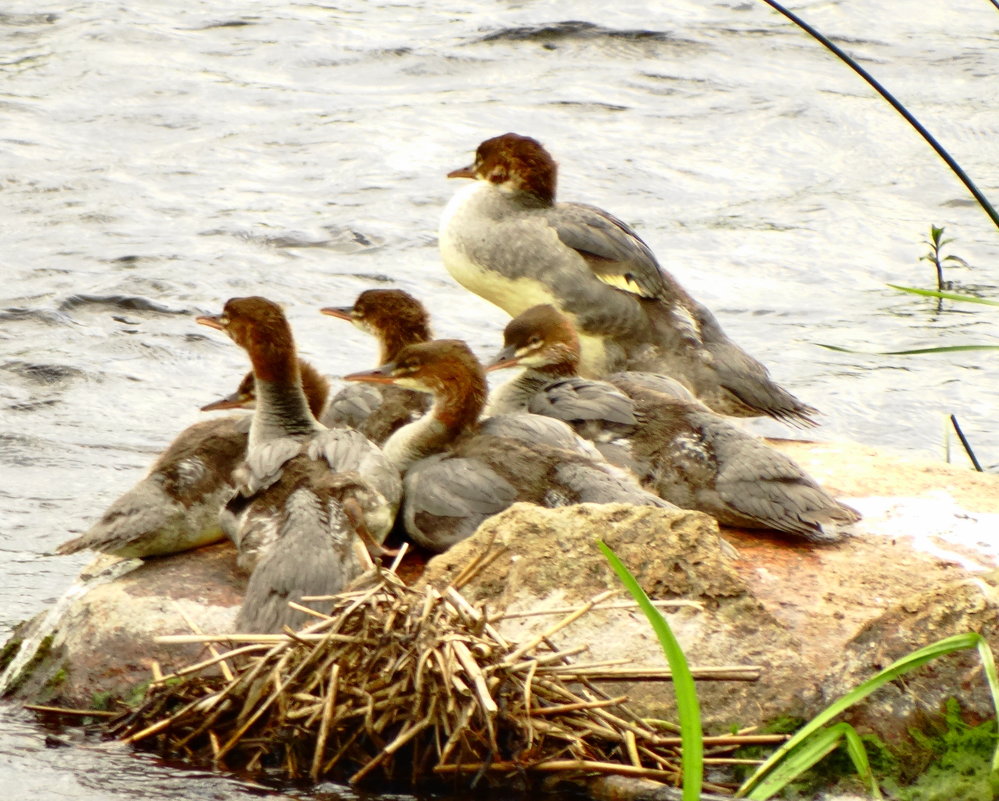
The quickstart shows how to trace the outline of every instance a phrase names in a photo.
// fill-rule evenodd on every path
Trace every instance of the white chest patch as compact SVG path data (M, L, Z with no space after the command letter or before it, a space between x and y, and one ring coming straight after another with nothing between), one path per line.
M527 277L511 278L470 258L461 243L462 239L482 237L488 240L493 233L490 220L477 206L486 201L493 189L480 181L476 181L455 193L442 214L438 235L441 258L447 270L459 284L514 316L535 305L555 302L549 288L541 282ZM462 236L455 235L457 231L462 231Z

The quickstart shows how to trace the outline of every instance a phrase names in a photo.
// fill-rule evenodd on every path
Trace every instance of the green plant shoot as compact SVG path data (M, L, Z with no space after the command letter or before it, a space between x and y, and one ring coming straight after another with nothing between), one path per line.
M787 770L788 777L783 786L812 764L804 756L798 757L802 744L835 717L851 706L886 684L930 661L958 650L974 647L978 649L996 713L999 719L999 683L993 654L986 640L978 633L966 633L946 638L916 651L898 660L888 667L835 701L803 727L768 758L744 783L736 793L736 797L747 797L753 799L768 798L774 793L764 796L753 792L777 766L786 760L796 763L800 760L800 770ZM999 772L999 746L993 754L992 769L993 773Z
M598 541L597 545L625 587L642 609L658 637L672 674L681 731L683 790L683 801L696 801L700 799L703 780L703 739L699 703L693 678L683 652L664 617L653 605L647 595L627 568L605 543Z

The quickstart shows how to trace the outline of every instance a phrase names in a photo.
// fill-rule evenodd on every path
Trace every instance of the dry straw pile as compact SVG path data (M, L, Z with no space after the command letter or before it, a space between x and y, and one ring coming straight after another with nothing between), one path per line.
M209 643L213 657L169 676L156 676L143 704L111 724L112 731L127 742L145 744L174 757L248 771L264 770L292 779L332 777L357 782L378 779L422 787L446 779L466 785L472 778L575 772L627 775L674 783L679 775L678 737L645 722L627 708L624 696L612 697L599 688L608 682L668 678L668 672L626 670L604 664L573 662L584 647L558 650L550 637L611 595L606 593L567 613L547 630L525 643L508 642L496 629L497 618L471 606L458 591L488 560L478 560L444 591L408 588L391 570L373 570L348 592L331 598L309 600L330 613L313 612L317 622L300 632L275 635L189 635L162 639ZM702 679L753 680L759 673L753 667L694 671ZM719 747L733 747L748 738L715 738ZM213 643L226 643L231 649L220 654Z

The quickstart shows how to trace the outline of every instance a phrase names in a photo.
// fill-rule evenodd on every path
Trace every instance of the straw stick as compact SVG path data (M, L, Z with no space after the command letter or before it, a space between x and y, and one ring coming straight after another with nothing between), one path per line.
M329 684L323 709L323 713L319 730L317 737L310 775L314 782L319 780L322 757L328 736L335 706L337 694L339 674L339 665L334 664L330 676Z

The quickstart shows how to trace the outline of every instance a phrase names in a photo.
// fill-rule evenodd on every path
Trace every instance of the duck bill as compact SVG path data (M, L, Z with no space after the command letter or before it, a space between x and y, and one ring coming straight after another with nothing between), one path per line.
M324 307L319 310L322 314L330 316L350 322L352 322L352 307Z
M196 318L196 323L218 330L225 330L219 316L202 315Z
M249 401L242 393L235 393L203 406L199 409L202 411L211 411L233 409L240 409L253 408L254 404Z
M473 164L465 167L453 170L447 174L447 178L460 178L475 179L476 176Z
M356 372L343 376L343 380L350 381L358 381L362 382L390 384L395 383L395 379L391 374L396 365L391 362L371 370Z
M520 361L512 348L504 348L491 361L484 365L486 372L491 372L496 370L505 369L518 366Z

